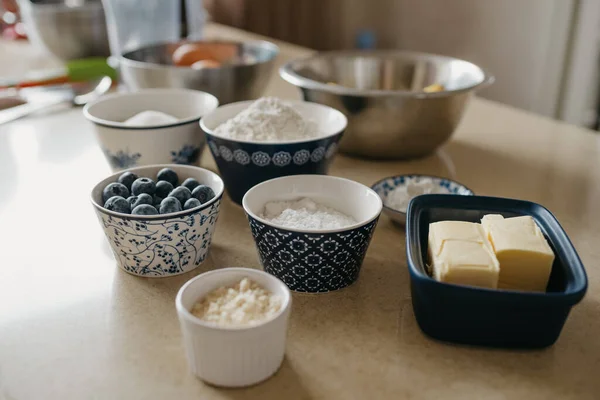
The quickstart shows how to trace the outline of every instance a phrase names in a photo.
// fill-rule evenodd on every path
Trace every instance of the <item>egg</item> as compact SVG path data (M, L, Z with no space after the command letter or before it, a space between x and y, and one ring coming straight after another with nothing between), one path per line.
M207 59L204 60L201 60L194 63L191 66L192 69L217 68L221 66L222 65L218 62L213 60Z
M195 44L184 44L176 49L173 54L172 58L174 65L179 66L190 66L195 63L203 60L212 59L212 53L206 49L202 46Z
M227 63L237 56L238 47L236 45L227 43L199 43L187 43L180 46L173 52L172 57L173 64L177 66L192 67L197 69L204 68L214 68L218 67L223 63ZM193 65L200 62L199 65Z

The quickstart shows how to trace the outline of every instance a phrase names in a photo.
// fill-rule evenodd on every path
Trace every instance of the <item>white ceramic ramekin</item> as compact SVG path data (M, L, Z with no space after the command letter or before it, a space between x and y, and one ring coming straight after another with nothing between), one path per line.
M292 300L290 292L286 285L274 276L258 270L243 268L226 268L201 274L187 282L179 291L176 298L176 307L182 330L185 350L191 371L199 378L211 384L226 387L240 387L252 385L265 380L274 374L279 368L284 358L288 321ZM261 324L244 327L220 327L203 321L193 316L190 311L195 303L216 288L233 284L246 277L254 281L266 289L282 298L282 308L274 318Z

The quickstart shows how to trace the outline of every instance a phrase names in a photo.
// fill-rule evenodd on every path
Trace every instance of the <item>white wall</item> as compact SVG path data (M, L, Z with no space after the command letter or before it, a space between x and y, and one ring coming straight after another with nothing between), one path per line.
M344 0L344 11L345 41L353 41L353 33L359 28L373 28L377 31L379 43L385 46L443 54L466 59L487 69L496 76L496 83L480 94L485 97L507 103L521 108L553 117L557 116L557 111L563 71L565 64L570 25L576 0L348 0ZM348 47L353 43L343 43Z

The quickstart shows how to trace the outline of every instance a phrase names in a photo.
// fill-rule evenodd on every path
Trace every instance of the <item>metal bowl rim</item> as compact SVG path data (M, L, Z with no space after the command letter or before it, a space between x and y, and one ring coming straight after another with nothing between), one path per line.
M101 1L96 1L92 2L86 2L80 5L74 6L70 6L64 3L30 3L31 8L35 12L45 12L49 13L58 12L68 12L103 11L104 7Z
M486 87L492 84L495 80L494 76L482 68L472 62L457 58L429 53L409 51L387 50L340 50L334 51L320 52L311 56L290 61L279 68L279 73L282 79L300 88L314 90L319 90L339 95L362 96L371 96L375 97L384 96L393 96L419 98L430 98L447 97ZM479 83L464 88L452 90L446 90L438 92L417 92L405 90L382 90L378 89L364 90L345 87L337 85L331 85L313 80L300 75L293 68L299 63L303 63L322 58L369 56L379 57L384 55L391 56L404 56L413 57L417 59L447 61L460 61L471 65L478 69L483 75L483 79Z
M147 46L145 46L123 53L116 58L118 64L125 66L134 67L144 69L164 70L169 69L200 71L204 72L238 68L270 63L279 55L280 51L279 47L274 43L264 40L239 41L233 40L204 40L182 41L173 42L173 41L162 42ZM267 49L273 51L273 56L265 61L258 61L250 63L222 65L217 68L203 69L195 70L188 66L181 66L162 64L145 61L134 60L128 57L133 53L143 50L158 48L162 46L178 44L192 44L195 43L225 43L241 45L250 45L259 48Z

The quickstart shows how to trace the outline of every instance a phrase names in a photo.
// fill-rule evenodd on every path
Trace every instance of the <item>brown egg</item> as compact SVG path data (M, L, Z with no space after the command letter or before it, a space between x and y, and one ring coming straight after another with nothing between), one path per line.
M190 66L195 63L199 61L212 59L212 53L206 49L202 46L194 44L184 44L175 50L172 57L174 65L179 66Z

